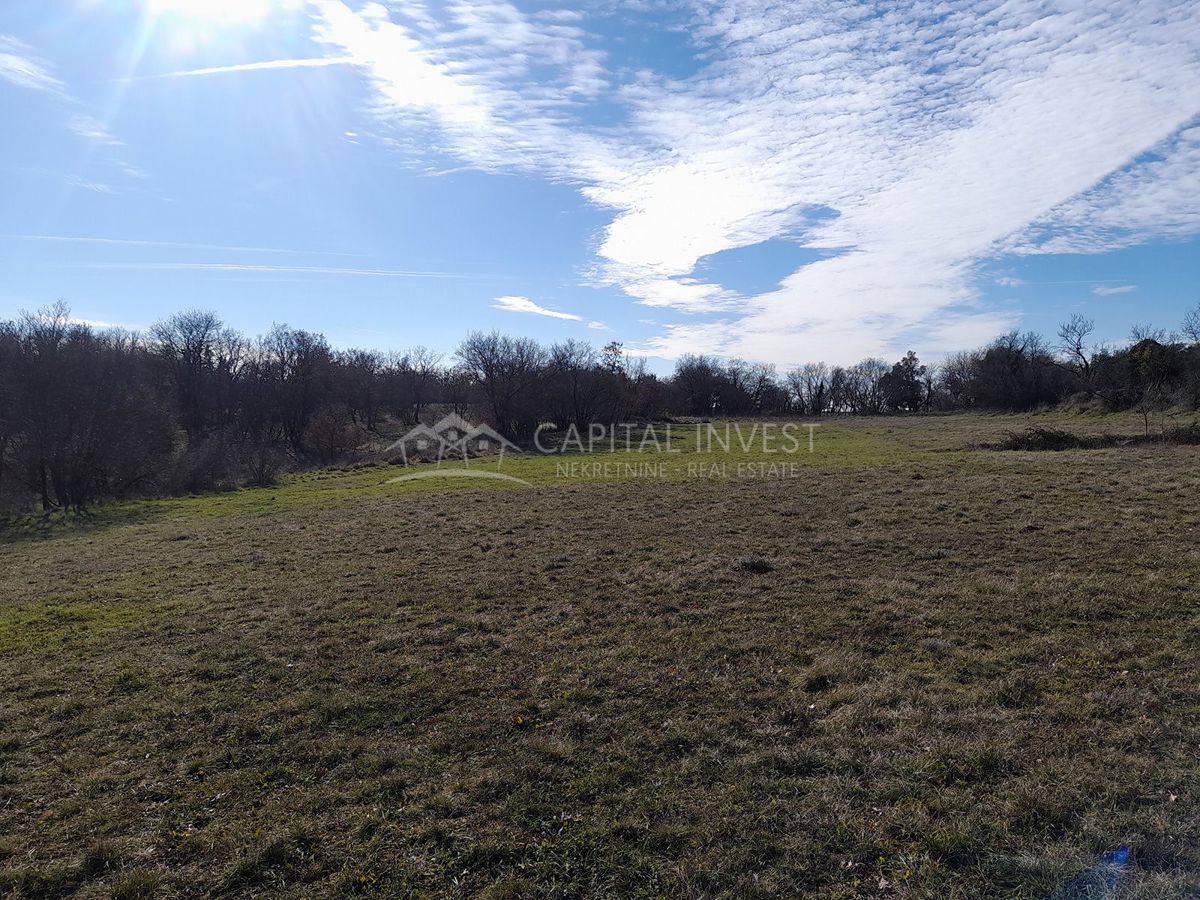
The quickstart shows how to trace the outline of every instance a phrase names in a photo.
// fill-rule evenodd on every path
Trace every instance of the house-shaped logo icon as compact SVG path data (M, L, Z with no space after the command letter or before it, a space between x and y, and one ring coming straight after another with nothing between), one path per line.
M472 424L458 415L451 413L432 426L420 423L384 450L385 455L398 451L404 466L409 465L410 455L416 458L427 458L430 451L436 448L436 461L439 466L443 460L457 458L467 462L471 457L498 452L498 465L507 450L519 451L518 447L486 424Z

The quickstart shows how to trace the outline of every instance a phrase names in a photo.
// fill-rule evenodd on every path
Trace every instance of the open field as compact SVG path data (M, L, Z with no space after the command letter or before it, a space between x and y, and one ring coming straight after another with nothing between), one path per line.
M1134 418L960 417L828 422L791 478L558 478L553 459L508 459L502 470L534 486L460 480L387 483L399 470L380 466L294 478L278 488L102 509L87 521L21 523L0 547L0 891L20 896L377 895L594 896L1045 897L1112 848L1130 846L1135 861L1117 896L1176 897L1200 894L1200 448L1164 446L1030 454L968 449L1033 421L1085 431L1138 430ZM754 450L728 454L727 464L764 462ZM705 457L683 443L682 464Z

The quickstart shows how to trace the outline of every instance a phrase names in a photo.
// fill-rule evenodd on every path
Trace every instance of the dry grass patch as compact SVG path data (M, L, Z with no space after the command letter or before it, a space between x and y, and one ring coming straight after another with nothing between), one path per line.
M1194 448L1142 448L1031 455L963 452L982 426L973 418L873 423L875 438L904 444L886 463L813 469L795 480L661 481L394 494L363 484L356 499L267 511L243 497L244 513L150 519L0 546L0 617L28 635L55 635L55 607L137 588L137 622L97 621L87 640L18 641L0 651L0 889L20 896L307 895L1044 897L1118 845L1133 848L1127 896L1183 896L1200 891L1195 766L1200 707L1195 586L1200 580L1198 477Z

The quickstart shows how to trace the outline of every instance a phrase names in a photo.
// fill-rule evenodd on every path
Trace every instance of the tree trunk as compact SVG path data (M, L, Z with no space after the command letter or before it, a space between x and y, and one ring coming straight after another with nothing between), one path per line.
M39 462L40 487L41 501L43 513L51 509L48 485L48 477L44 460Z

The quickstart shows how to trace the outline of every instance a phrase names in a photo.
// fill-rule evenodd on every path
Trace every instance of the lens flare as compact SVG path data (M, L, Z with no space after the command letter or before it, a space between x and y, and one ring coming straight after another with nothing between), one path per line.
M169 17L226 26L251 26L259 24L274 12L281 9L293 10L300 4L295 0L145 0L145 6L148 13L156 17Z

